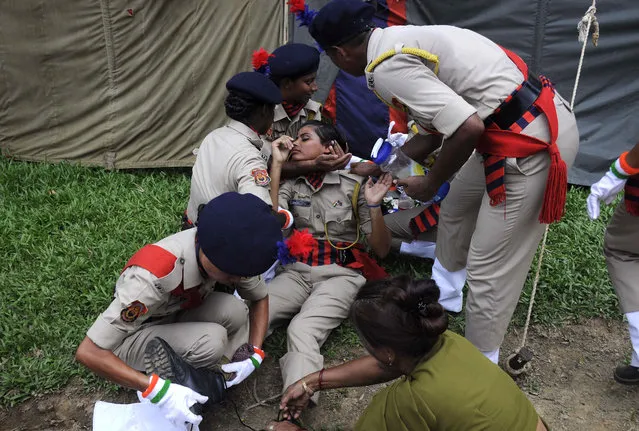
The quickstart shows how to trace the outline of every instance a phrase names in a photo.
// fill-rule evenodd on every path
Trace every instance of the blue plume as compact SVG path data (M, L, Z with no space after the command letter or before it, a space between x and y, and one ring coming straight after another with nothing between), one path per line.
M292 256L290 254L288 247L284 241L278 241L277 244L278 251L277 255L279 260L282 265L287 265L298 261Z
M299 22L300 22L299 27L306 26L306 27L310 26L311 23L317 14L318 12L314 10L310 9L308 5L305 5L304 10L305 11L296 13L296 17Z

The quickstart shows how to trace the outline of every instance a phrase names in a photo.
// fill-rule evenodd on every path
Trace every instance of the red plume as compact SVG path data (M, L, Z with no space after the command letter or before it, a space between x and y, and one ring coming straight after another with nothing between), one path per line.
M303 0L290 0L286 3L289 5L289 9L291 13L296 14L294 13L304 12L305 8L305 1Z
M263 48L261 48L258 50L253 52L252 57L252 65L254 70L257 71L263 67L268 66L268 59L274 56Z
M309 233L308 228L301 231L295 229L288 239L286 239L286 244L289 250L290 255L296 258L306 260L318 241Z

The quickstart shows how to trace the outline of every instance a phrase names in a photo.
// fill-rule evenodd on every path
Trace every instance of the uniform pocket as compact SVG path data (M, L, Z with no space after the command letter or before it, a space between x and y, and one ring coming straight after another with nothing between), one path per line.
M353 231L354 231L354 220L352 210L349 206L349 208L333 208L325 209L323 215L323 222L325 223L326 229L330 237L337 236L342 236Z

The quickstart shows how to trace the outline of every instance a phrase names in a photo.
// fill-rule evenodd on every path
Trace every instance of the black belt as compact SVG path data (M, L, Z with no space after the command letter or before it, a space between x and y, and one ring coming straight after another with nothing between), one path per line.
M528 79L522 84L521 88L514 93L509 101L500 105L497 112L489 116L484 122L487 127L491 123L495 123L501 130L506 130L514 123L522 117L532 106L540 94L542 89L542 84L536 76L530 75Z

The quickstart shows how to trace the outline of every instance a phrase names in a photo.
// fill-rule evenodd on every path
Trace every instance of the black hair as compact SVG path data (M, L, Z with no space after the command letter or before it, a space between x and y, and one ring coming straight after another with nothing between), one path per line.
M379 281L369 282L360 289L351 308L351 318L359 334L372 348L387 347L399 354L416 358L420 358L431 350L441 335L448 328L448 315L438 302L440 291L433 279L415 280L406 275Z
M252 115L262 109L266 104L245 93L237 91L229 91L224 103L226 114L229 118L246 124Z
M328 145L331 141L335 141L342 149L344 152L348 152L348 145L342 133L333 125L319 121L315 120L309 120L304 123L300 128L308 126L311 126L320 139L323 144Z

